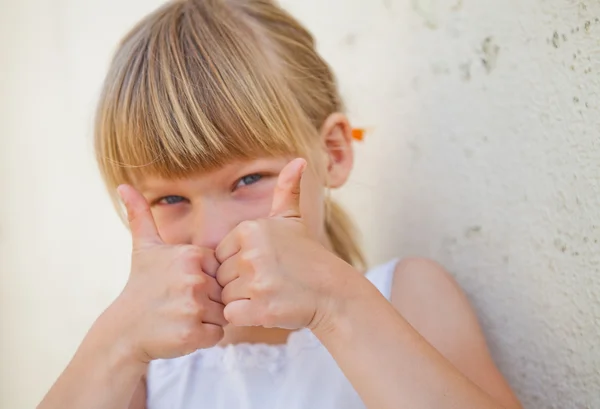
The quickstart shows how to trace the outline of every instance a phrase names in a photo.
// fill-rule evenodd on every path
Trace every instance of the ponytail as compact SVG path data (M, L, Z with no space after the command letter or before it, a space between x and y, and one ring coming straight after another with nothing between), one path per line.
M345 261L353 266L362 270L367 268L367 263L358 243L356 228L345 210L331 198L326 196L325 200L326 218L325 225L326 233L332 245L334 252Z

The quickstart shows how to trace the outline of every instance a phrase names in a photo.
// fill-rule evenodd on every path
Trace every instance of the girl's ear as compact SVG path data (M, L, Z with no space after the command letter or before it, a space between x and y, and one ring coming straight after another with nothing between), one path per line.
M324 122L320 131L321 137L327 153L327 166L326 170L327 176L327 186L331 188L339 188L347 181L353 166L354 159L352 143L352 129L346 115L339 113L332 113Z

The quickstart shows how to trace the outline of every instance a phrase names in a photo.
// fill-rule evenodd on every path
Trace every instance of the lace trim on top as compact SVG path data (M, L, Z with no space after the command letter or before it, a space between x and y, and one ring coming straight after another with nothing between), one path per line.
M305 328L291 333L286 344L273 345L261 343L243 343L224 346L217 346L207 349L198 350L188 355L173 359L153 361L151 365L154 372L166 375L183 366L198 368L206 368L223 371L231 371L253 369L262 369L274 373L280 370L289 362L305 351L323 346L310 330ZM393 269L399 260L395 259L387 263L370 270L365 276L389 299Z
M169 372L182 365L190 364L196 367L225 371L233 371L243 369L262 369L272 373L277 372L289 361L301 354L304 350L317 348L323 345L310 330L306 329L291 332L286 343L275 345L260 343L243 343L224 346L217 346L207 349L201 349L180 358L153 361L154 370L158 372Z

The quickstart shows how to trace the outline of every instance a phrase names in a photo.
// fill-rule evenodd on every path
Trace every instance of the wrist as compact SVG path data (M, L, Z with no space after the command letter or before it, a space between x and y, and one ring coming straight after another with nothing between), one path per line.
M309 327L314 334L322 340L336 334L336 336L350 331L352 318L354 314L353 310L357 308L362 308L359 304L364 303L365 299L369 299L373 290L377 291L365 277L353 267L343 262L340 267L331 272L331 276L327 283L327 288L324 289L322 298L314 318Z
M142 375L146 372L149 362L138 350L135 344L128 335L129 328L127 328L121 323L122 314L114 313L110 306L98 319L94 324L88 335L91 339L90 346L104 361L110 371L124 371L128 373Z

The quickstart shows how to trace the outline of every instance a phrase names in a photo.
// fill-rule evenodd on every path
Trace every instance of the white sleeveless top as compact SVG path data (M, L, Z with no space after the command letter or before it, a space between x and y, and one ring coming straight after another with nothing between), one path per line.
M152 361L147 374L147 409L360 409L366 409L360 398L327 350L307 328L290 334L287 343L282 345L248 344L238 344L199 350L188 355L173 359ZM397 259L367 271L366 276L389 301L393 275Z

